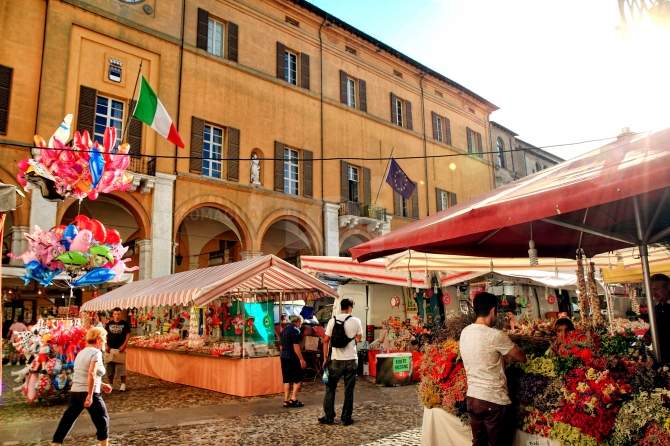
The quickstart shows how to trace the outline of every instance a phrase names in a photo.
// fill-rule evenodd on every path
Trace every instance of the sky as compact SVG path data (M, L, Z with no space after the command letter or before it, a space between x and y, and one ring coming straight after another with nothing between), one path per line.
M311 0L315 5L479 94L500 108L490 118L513 130L526 141L539 147L618 136L626 126L635 133L670 127L670 25L661 25L647 18L632 24L627 32L621 31L618 0ZM566 160L607 142L601 142L545 149Z

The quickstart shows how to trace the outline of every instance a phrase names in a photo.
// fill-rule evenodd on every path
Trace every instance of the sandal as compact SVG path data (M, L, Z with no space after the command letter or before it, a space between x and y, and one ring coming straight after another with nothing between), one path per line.
M289 405L290 403L290 407L296 407L294 408L304 407L304 405L301 401L297 400L290 400Z
M288 400L287 401L283 401L283 406L284 408L288 408L292 407L292 402Z

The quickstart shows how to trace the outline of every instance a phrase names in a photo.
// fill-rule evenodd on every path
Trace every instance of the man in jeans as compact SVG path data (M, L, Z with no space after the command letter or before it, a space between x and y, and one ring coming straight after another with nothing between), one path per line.
M525 353L515 345L505 333L492 327L495 323L497 316L497 297L489 293L483 292L476 295L474 299L475 322L466 327L461 333L459 349L465 368L467 380L467 405L473 436L473 446L511 446L514 424L511 418L511 402L509 398L504 366L505 360L526 362Z
M130 336L130 326L127 321L122 319L122 310L118 307L113 309L112 314L112 319L106 324L107 338L106 352L109 354L109 359L106 363L109 384L113 386L115 376L119 376L121 381L120 391L126 391L126 380L125 353Z
M352 417L354 392L357 368L357 356L356 343L361 341L363 331L360 319L352 316L353 306L353 301L345 298L340 302L341 314L335 316L329 320L323 341L324 367L328 367L328 380L323 406L325 415L317 420L322 424L334 424L335 410L334 406L336 390L340 378L344 379L345 395L341 416L342 425L346 426L351 425L354 421ZM346 337L351 339L345 348L332 347L332 354L329 355L330 346L336 319L343 323Z

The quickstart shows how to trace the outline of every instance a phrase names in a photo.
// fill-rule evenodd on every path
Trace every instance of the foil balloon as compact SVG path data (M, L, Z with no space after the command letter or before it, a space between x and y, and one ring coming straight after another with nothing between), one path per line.
M105 160L103 156L98 149L96 144L96 146L94 146L90 155L89 162L89 169L91 174L92 184L92 188L95 189L99 183L102 176L104 172L105 166Z
M106 244L113 245L120 244L121 242L121 236L117 229L108 229L105 241Z
M115 277L115 272L108 268L101 267L97 267L92 269L86 273L81 277L73 281L71 285L75 287L79 287L91 285L96 285L107 282L111 280Z
M89 250L90 247L93 240L93 235L91 231L86 229L84 229L79 231L79 232L72 241L69 248L72 251L84 252Z
M94 239L100 243L104 243L106 239L106 229L104 225L99 221L95 219L90 219L90 228Z
M62 243L66 250L69 250L71 242L74 240L78 233L78 230L76 226L70 223L63 231L62 238Z

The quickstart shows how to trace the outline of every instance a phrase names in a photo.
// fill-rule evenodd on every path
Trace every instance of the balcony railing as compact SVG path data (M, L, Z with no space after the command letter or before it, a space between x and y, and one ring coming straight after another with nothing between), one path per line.
M131 160L128 169L133 172L150 176L155 176L156 172L156 158L153 156L142 156L138 157L134 156L131 156Z
M368 218L381 221L386 221L387 212L385 208L373 205L359 203L357 202L348 201L340 203L340 207L339 216L352 216Z

